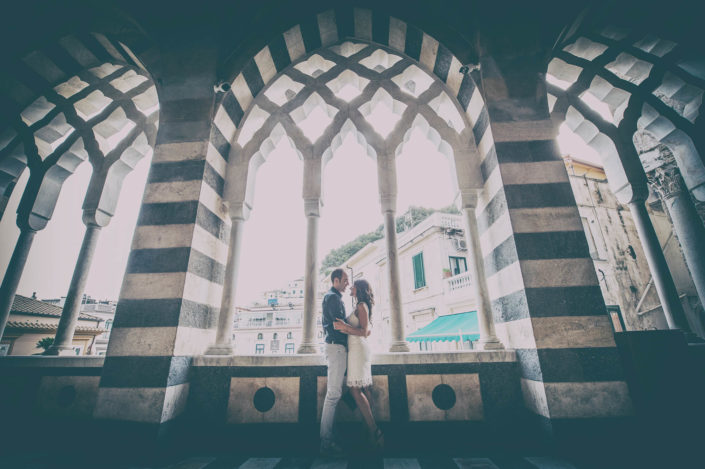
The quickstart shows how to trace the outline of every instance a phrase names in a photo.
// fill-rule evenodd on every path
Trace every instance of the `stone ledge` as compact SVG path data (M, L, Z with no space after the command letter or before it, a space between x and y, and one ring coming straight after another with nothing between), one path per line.
M325 366L325 356L318 354L312 354L310 355L258 355L218 356L214 355L206 356L195 356L192 363L193 366L199 366L256 367L260 366L264 367L283 366L287 367L296 366Z
M83 367L87 368L98 367L103 367L105 356L5 356L0 358L0 368L19 368L23 367L28 368L42 368L46 367L57 368L68 368Z
M426 364L470 363L514 362L517 360L515 351L511 350L501 350L481 351L462 351L431 353L386 353L373 355L372 365L387 365Z
M440 364L457 363L483 363L516 362L516 353L512 350L500 350L498 351L477 351L430 353L390 353L374 354L372 358L372 365ZM194 357L193 366L248 366L253 367L260 366L264 367L283 366L325 366L325 360L324 355L278 355L274 356L250 355L246 356L200 356Z

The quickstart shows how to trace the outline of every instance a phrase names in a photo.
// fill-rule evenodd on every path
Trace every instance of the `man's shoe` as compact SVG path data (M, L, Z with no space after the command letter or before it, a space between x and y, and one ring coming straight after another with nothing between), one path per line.
M322 444L320 448L320 454L325 457L334 458L344 458L345 454L342 448L335 442L332 442L328 444Z

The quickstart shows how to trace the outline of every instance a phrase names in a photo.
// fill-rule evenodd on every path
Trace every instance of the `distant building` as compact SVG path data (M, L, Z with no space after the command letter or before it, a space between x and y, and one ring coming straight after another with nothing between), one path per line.
M286 305L279 307L275 305L269 306L254 306L246 308L238 308L235 321L233 334L235 354L242 355L265 354L294 354L301 341L302 331L302 322L303 304L291 305Z
M610 189L603 169L583 161L565 158L570 181L585 232L589 251L592 258L605 302L608 306L615 330L648 330L668 328L633 219L631 212L627 206L619 203ZM691 329L699 336L705 337L705 315L672 225L658 198L652 196L647 202L647 210L661 245Z
M467 249L461 216L436 212L411 229L398 234L398 251L401 287L402 310L405 315L405 336L409 336L438 318L446 315L466 313L474 316L475 304L468 272ZM376 301L372 316L373 332L371 339L376 352L385 352L389 350L390 332L390 318L386 247L383 238L364 247L348 260L343 267L352 268L352 279L364 278L370 282ZM460 342L461 335L467 338L467 334L460 333L437 340L431 337L411 344L413 350L436 351L467 349L472 347L471 341Z
M96 337L95 342L90 354L95 355L105 355L107 350L107 346L114 319L116 309L117 305L117 301L111 300L97 300L88 295L84 294L81 305L80 312L88 314L101 320L100 327L104 329L103 333ZM45 299L40 301L51 304L56 306L63 307L66 299L63 295L61 298Z
M263 293L264 304L257 302L250 306L237 308L233 329L234 354L241 355L265 354L269 355L284 354L294 354L301 342L302 334L303 303L304 295L303 290L304 280L302 276L289 282L285 288L269 290ZM316 303L319 310L317 316L317 336L322 346L323 340L320 325L320 306L322 294L319 290L319 298Z
M16 295L12 307L6 328L0 344L0 355L31 355L43 353L42 349L36 347L37 342L43 338L55 336L62 311L61 307L21 295ZM96 316L80 313L72 344L76 355L85 355L92 354L95 345L96 337L104 333L106 328L101 327L102 319Z
M105 331L95 338L94 346L91 351L93 355L106 355L107 347L114 320L117 305L117 301L109 300L94 300L89 295L81 305L81 312L98 318L102 320L101 326Z

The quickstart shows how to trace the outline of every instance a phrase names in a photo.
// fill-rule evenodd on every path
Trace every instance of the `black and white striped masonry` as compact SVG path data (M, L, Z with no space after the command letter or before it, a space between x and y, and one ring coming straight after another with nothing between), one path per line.
M230 222L222 206L223 180L226 161L217 151L208 151L213 100L212 54L197 50L192 52L194 67L187 70L180 68L176 60L163 56L159 71L166 77L160 87L160 129L124 279L103 372L95 415L102 419L129 421L158 426L175 418L184 410L189 388L188 375L192 356L202 354L207 344L212 341L222 288Z
M498 336L511 348L517 351L525 403L529 409L542 418L554 422L586 417L615 418L631 415L632 407L619 356L565 167L554 139L555 135L545 99L541 99L544 83L532 63L525 68L509 59L486 57L482 63L483 82L492 90L507 89L486 95L495 147L484 153L483 170L486 179L484 204L477 208L489 288L492 299Z

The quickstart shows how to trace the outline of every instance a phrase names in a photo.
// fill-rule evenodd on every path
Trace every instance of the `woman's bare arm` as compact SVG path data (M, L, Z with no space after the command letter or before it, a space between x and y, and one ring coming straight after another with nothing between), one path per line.
M333 323L334 328L339 331L349 335L354 335L364 337L369 336L371 332L369 329L369 316L367 306L365 303L358 303L356 311L357 311L358 319L360 323L360 327L354 327L338 318L334 324Z

